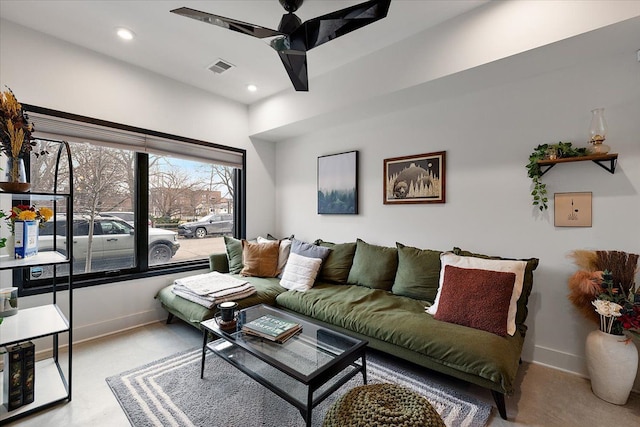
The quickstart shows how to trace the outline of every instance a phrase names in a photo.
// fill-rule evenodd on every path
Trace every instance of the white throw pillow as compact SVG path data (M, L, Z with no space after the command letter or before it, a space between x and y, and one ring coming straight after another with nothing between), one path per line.
M319 272L322 262L322 260L318 258L310 258L299 255L292 252L290 254L284 270L280 284L283 287L290 290L295 290L304 292L312 287Z
M459 256L450 252L441 253L441 268L439 280L439 288L433 305L426 310L429 314L436 315L444 279L445 266L449 265L460 268L488 270L502 272L511 272L515 274L515 281L509 307L507 322L507 333L512 337L516 331L516 324L517 302L522 292L526 261L495 260L479 258L467 256ZM464 292L464 288L459 291Z
M280 240L279 247L279 251L277 271L277 276L281 277L286 265L289 255L291 247L291 240L287 239L282 239L284 240ZM273 240L258 236L257 241L259 243L263 243L273 241Z

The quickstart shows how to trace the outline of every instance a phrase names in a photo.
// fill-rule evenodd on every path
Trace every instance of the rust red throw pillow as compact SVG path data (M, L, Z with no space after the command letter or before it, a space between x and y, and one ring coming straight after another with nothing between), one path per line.
M435 319L483 330L502 336L507 336L507 319L511 297L516 277L514 273L475 269L468 269L446 265L438 309L434 317Z

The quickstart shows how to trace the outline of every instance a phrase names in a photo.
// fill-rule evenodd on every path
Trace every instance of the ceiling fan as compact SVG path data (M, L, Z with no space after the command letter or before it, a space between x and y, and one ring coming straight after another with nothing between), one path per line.
M287 13L283 15L277 30L267 28L220 16L184 7L172 10L170 12L183 16L252 36L258 38L273 38L270 42L270 46L276 50L291 80L296 91L308 91L308 82L306 52L320 45L386 17L388 12L391 0L371 0L302 22L294 13L302 4L304 0L278 0Z

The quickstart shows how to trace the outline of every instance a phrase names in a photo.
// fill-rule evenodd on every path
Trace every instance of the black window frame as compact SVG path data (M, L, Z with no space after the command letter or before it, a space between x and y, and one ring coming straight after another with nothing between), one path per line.
M209 264L208 259L193 260L150 266L148 260L148 228L149 194L149 153L136 152L135 174L136 179L134 203L136 238L136 267L120 270L85 273L81 275L74 274L73 281L74 289L111 283L167 275L208 268ZM23 103L24 111L110 128L193 144L236 153L242 156L242 167L234 169L234 226L233 235L237 238L245 238L246 234L246 150L209 142L93 118ZM13 271L13 285L19 288L19 296L37 295L51 292L53 287L53 278L32 280L29 276L29 268L20 268ZM57 290L65 290L66 277L58 277ZM29 173L29 165L27 161L27 173Z

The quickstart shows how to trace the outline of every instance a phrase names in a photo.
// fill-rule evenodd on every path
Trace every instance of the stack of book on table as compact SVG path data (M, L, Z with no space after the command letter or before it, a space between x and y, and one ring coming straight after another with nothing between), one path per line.
M293 336L302 329L301 325L297 323L269 315L264 315L243 325L242 330L245 334L256 336L279 343L283 343Z

